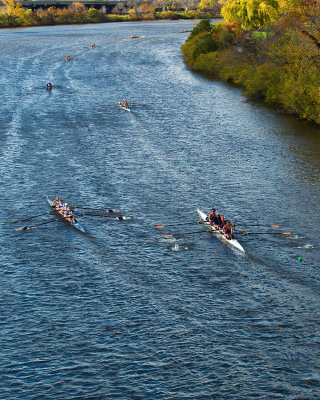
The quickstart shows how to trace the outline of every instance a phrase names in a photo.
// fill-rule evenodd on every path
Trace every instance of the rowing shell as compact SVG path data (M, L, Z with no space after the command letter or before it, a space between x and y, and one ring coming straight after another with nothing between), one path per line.
M47 199L46 199L49 206L53 212L55 214L62 220L68 224L69 225L73 227L77 230L84 233L86 232L79 222L75 219L76 222L71 222L66 218L57 210L52 205L53 202L47 197Z
M131 111L130 107L126 107L124 106L120 103L118 103L118 106L122 109L130 112Z
M228 239L220 232L215 228L213 226L212 227L208 221L207 223L207 215L203 212L201 210L197 209L197 212L202 221L205 221L205 225L210 226L210 228L212 228L211 232L221 241L226 243L232 247L244 253L245 253L245 251L239 242L235 239Z

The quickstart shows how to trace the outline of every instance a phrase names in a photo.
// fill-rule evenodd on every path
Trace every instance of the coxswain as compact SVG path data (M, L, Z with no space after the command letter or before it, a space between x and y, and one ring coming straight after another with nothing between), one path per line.
M51 82L48 82L46 86L47 91L48 90L51 90L52 89L52 85Z
M229 220L226 220L226 222L222 230L222 232L227 239L230 240L232 239L233 235L233 228Z
M68 61L72 60L70 59L72 58L68 55L69 56L66 56L65 60Z
M216 209L212 208L210 213L207 218L207 219L212 226L213 222L213 218L214 218L216 214L215 215L215 210Z
M93 44L92 43L91 48L95 48L96 46L97 45Z

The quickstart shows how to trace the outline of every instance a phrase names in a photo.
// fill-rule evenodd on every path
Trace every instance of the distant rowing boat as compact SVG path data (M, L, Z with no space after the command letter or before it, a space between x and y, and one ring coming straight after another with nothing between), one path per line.
M130 112L131 111L130 106L128 102L124 100L121 100L118 104L119 107L125 110Z
M75 219L76 222L72 222L70 221L65 217L57 210L56 210L54 206L52 206L53 201L51 201L47 196L47 199L46 199L49 206L53 212L53 213L59 217L59 219L63 221L77 230L81 232L85 233L85 230L79 222Z
M226 243L232 247L244 253L245 253L245 251L240 243L235 239L234 238L230 240L228 239L220 232L212 226L211 226L209 222L207 222L207 215L203 212L201 210L197 209L197 212L202 221L204 221L204 225L208 226L213 229L210 231L220 240L225 243Z

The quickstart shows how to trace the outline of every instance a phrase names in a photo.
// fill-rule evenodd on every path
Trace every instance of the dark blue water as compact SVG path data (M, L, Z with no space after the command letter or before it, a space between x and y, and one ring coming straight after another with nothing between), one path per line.
M192 73L183 64L179 48L186 38L179 30L192 28L192 21L108 24L33 28L0 31L0 87L1 249L0 310L1 316L0 399L242 399L320 399L320 269L319 254L320 136L317 128L245 100L240 91L222 83L209 81ZM78 216L87 233L82 234L60 222L53 222L30 230L15 232L16 228L48 221L52 216L44 216L18 225L6 222L47 212L46 195L52 198L57 194L74 205L102 208L121 208L123 215L134 217L131 221L118 221L105 217ZM247 254L237 253L195 224L158 230L153 225L197 221L196 207L208 211L212 206L238 224L238 231L261 232L292 232L292 235L237 235ZM138 105L129 113L114 106L123 97ZM163 234L198 231L182 238L163 238ZM43 88L49 79L55 86L50 93ZM240 225L281 224L279 228Z

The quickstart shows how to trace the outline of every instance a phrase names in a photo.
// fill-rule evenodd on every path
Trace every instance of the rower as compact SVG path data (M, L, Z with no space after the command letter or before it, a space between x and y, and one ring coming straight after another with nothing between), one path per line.
M52 206L55 207L56 207L56 206L59 202L59 197L57 194L56 197L54 201L52 202Z
M70 61L71 59L71 58L68 54L65 58L66 61Z
M207 219L212 226L213 222L213 218L214 218L216 214L215 215L215 210L216 209L212 208L210 213L207 218Z
M219 231L222 231L223 227L225 226L226 222L224 218L224 216L221 216L220 224L219 225L219 229L218 227Z
M69 221L72 222L76 222L75 219L74 214L75 216L75 213L71 207L69 206L68 205L67 214L68 215L66 215Z
M47 91L48 90L51 90L52 89L52 85L50 81L49 81L46 86Z
M212 221L212 225L213 223L214 228L218 230L220 225L221 219L221 218L219 213L215 213L217 214L213 217Z
M222 232L227 239L230 240L233 238L233 229L231 224L229 220L226 220L226 224L224 226L222 230Z
M121 105L126 108L129 108L129 106L128 102L124 99L123 98L120 102Z
M55 207L57 211L61 210L63 206L63 200L61 199L60 198L57 204L56 202L56 207Z
M65 217L67 217L68 203L64 203L62 208L62 212Z

